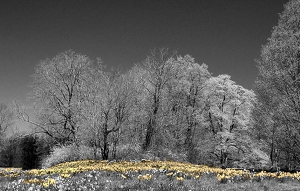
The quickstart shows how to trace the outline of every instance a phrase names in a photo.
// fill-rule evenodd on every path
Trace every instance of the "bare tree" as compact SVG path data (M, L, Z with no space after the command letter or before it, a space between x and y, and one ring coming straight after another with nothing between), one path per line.
M165 48L158 50L152 50L150 55L143 63L143 67L147 73L146 74L143 79L144 83L143 85L146 90L148 94L148 98L149 104L148 109L147 107L148 112L146 128L146 135L145 140L143 146L143 150L148 150L153 144L153 139L156 133L157 124L157 120L160 110L162 109L161 104L163 97L164 91L165 93L168 81L171 80L171 65L174 60L175 53L171 53Z
M125 75L120 74L120 72L116 72L110 73L104 72L99 68L93 72L89 80L91 84L86 87L85 96L83 104L84 110L82 114L85 127L82 133L86 135L86 140L90 146L94 147L94 154L96 158L97 149L100 148L102 157L103 160L107 160L109 155L109 146L113 143L113 157L115 158L116 149L119 139L120 131L128 121L131 114L131 104L132 95L131 86L128 82ZM112 139L109 135L113 135Z
M253 125L252 112L256 99L254 92L246 89L241 86L235 84L228 75L218 75L220 76L210 78L207 82L207 95L209 102L209 109L206 115L208 117L209 125L213 134L212 139L215 139L216 145L213 153L218 157L222 166L227 166L227 161L231 153L240 151L240 150L249 152L252 148L250 142L249 131Z
M29 118L24 109L17 104L17 111L19 118L32 124L36 127L36 131L39 132L44 133L55 139L58 143L76 142L78 138L77 133L80 128L78 124L80 120L81 104L83 101L82 92L82 88L86 82L92 62L89 58L83 55L77 54L71 51L67 51L59 54L52 59L47 59L41 62L37 65L35 73L33 76L31 98L34 102L34 106L36 110L38 121L34 121Z
M300 94L299 90L300 86L300 53L299 49L300 43L300 24L299 17L300 1L296 0L294 1L290 1L284 6L284 10L280 15L278 25L273 28L272 34L268 41L268 43L262 47L260 58L256 61L259 72L258 78L256 82L256 89L259 100L262 104L266 113L268 113L269 124L274 125L274 129L270 129L270 131L265 138L268 139L273 140L270 149L270 155L273 161L275 154L275 150L280 150L281 155L280 155L282 166L292 169L288 166L295 165L299 165L300 153ZM271 130L276 130L274 133L274 135Z
M180 120L179 122L177 119L177 124L183 131L184 137L184 142L185 150L192 148L193 138L195 134L195 128L199 125L198 121L197 116L201 115L205 110L206 106L206 98L203 91L205 90L206 82L211 76L207 69L207 64L198 65L190 55L185 55L184 57L178 56L176 60L173 64L172 80L168 84L168 99L170 107L169 112L170 116Z
M5 135L5 134L9 128L11 128L14 123L14 115L13 113L6 104L0 103L0 145L2 141Z

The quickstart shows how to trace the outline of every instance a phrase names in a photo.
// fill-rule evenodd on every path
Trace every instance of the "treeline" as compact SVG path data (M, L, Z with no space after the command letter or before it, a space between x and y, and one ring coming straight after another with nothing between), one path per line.
M37 127L36 131L44 133L53 139L57 144L66 145L71 144L86 145L95 149L95 154L100 149L103 160L108 160L110 151L114 157L118 145L130 144L139 146L145 151L155 151L166 148L175 153L183 153L187 161L194 163L204 163L223 166L244 165L251 161L255 163L263 161L261 165L267 164L267 159L261 157L259 147L251 138L251 128L253 124L251 112L255 102L255 93L235 84L228 75L211 76L206 64L198 65L190 55L181 56L166 49L153 50L145 61L124 73L118 71L106 72L100 62L95 63L86 56L69 51L61 53L52 59L44 60L37 66L32 86L33 90L31 97L35 104L35 108L39 109L37 115L37 121L31 121L18 106L18 117L31 123Z
M260 59L256 60L259 73L256 83L256 92L258 100L254 114L256 123L255 124L256 138L262 141L270 158L272 165L281 167L281 169L290 170L299 169L300 153L300 49L300 0L292 0L284 6L286 7L280 15L278 25L273 28L272 34L266 45L262 47Z
M20 135L21 136L12 136L7 139L1 146L0 155L0 167L12 167L21 168L24 170L41 168L42 161L46 156L50 154L51 150L51 145L53 146L54 144L50 142L47 138L39 136L29 135L24 136Z
M300 0L292 0L285 6L285 10L280 16L279 25L275 27L267 44L262 49L261 58L257 60L259 72L255 92L244 88L231 80L229 75L212 76L206 64L198 64L192 56L188 55L182 56L165 48L151 51L148 57L142 62L133 66L129 71L123 72L116 70L106 71L101 59L94 61L84 55L69 51L60 53L53 58L42 61L37 65L33 79L31 96L36 112L36 121L31 120L26 113L25 109L16 103L16 113L17 117L32 124L36 127L35 132L42 133L52 140L54 145L85 145L94 149L95 157L99 150L103 160L116 157L118 145L136 145L144 151L155 152L164 150L175 154L182 154L186 161L198 164L206 164L225 167L264 168L279 167L291 170L295 169L299 163L299 155L300 89L300 45L299 30ZM22 147L13 147L27 153L33 152L25 144L37 145L36 149L46 146L33 137L27 137ZM38 158L43 155L37 154ZM29 159L33 161L39 159Z

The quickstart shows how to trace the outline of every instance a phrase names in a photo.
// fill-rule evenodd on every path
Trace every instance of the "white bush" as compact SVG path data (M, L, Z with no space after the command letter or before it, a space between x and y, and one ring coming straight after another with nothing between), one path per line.
M93 149L89 147L82 145L81 144L78 148L76 145L68 145L70 146L55 147L53 148L51 153L42 161L42 168L50 168L50 167L60 163L68 162L72 161L81 160L93 159L94 157Z

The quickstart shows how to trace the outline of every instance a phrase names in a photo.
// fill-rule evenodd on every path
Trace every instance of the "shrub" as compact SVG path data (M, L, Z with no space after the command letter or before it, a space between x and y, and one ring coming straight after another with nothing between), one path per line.
M22 138L20 146L21 146L22 150L21 157L22 155L22 168L25 170L37 168L38 162L37 147L38 149L37 140L38 138L34 136L27 136Z
M15 137L9 137L11 138L7 139L0 149L0 166L3 167L22 167L22 148L20 142L22 140Z
M141 152L142 150L140 146L139 145L125 144L123 145L118 145L116 149L116 160L127 160L125 161L133 160L137 160L141 158L142 158Z
M185 153L179 153L175 152L170 149L162 148L158 148L152 149L149 151L143 151L140 145L136 144L135 145L129 144L125 144L123 145L118 145L116 151L116 160L124 160L128 161L133 160L139 160L143 159L152 160L161 160L161 161L169 159L173 159L173 160L182 162L186 161L187 157Z
M170 150L172 149L164 148L155 148L157 149L152 149L148 151L142 151L140 154L143 159L152 160L159 160L161 161L170 160L182 162L186 162L187 161L187 157L185 153L180 153Z
M49 168L57 164L67 162L79 160L94 159L93 150L92 148L82 145L79 146L79 147L74 144L71 145L56 147L53 148L51 153L42 161L42 168Z

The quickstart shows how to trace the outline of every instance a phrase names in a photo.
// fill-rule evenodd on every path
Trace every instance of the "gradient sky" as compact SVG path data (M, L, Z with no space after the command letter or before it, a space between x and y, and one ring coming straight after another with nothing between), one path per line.
M214 76L221 74L229 74L236 83L248 89L253 89L253 85L257 75L256 64L254 60L260 56L261 45L266 44L268 39L271 35L272 27L277 25L279 17L278 13L283 12L283 6L289 0L117 0L5 0L0 2L0 101L9 104L14 100L20 101L25 104L29 104L26 98L30 90L28 86L31 81L31 76L34 72L34 67L42 60L52 58L60 52L71 49L77 53L82 53L94 60L98 57L102 58L106 66L118 66L127 71L133 64L144 60L149 53L150 49L163 47L167 47L171 50L177 50L180 55L190 54L199 64L206 63ZM25 128L25 123L18 123L21 130Z

